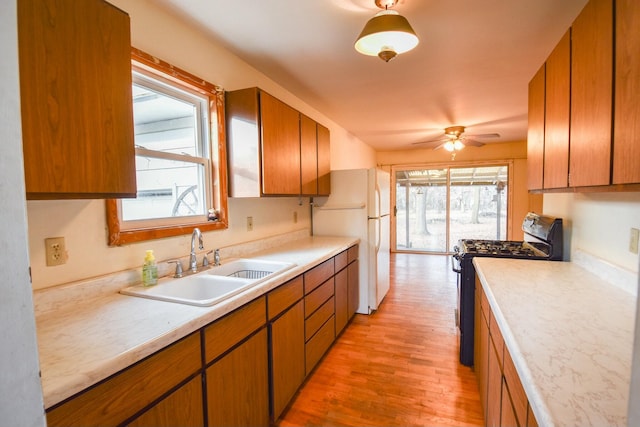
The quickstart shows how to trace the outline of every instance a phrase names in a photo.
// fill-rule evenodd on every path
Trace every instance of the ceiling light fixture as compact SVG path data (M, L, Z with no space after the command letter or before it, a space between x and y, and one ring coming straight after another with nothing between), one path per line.
M419 42L418 38L407 19L394 10L390 10L397 2L397 0L375 0L375 5L384 10L379 12L366 23L355 44L355 49L362 54L370 56L377 56L386 62L388 62L399 54L409 51L416 47Z
M465 146L464 145L458 137L454 138L456 139L451 139L444 144L445 151L446 150L450 152L462 150Z

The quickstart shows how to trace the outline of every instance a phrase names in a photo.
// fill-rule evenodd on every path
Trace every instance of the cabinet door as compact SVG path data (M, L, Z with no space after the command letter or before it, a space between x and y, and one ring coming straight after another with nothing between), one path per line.
M268 356L267 351L267 332L264 328L207 368L206 375L208 419L210 426L269 426Z
M499 427L500 425L501 402L502 396L502 374L496 349L491 340L490 342L488 352L488 365L487 388L486 424L489 427Z
M528 121L527 154L528 188L531 190L538 190L543 188L543 169L544 147L545 107L545 66L544 63L530 82L528 89Z
M347 268L348 268L348 318L351 319L357 311L359 304L359 262L356 258L356 260L349 264ZM357 246L356 249L357 252Z
M477 376L480 395L480 400L485 416L487 412L487 389L489 344L489 333L488 324L481 306L481 295L482 290L477 283L476 287L475 318L474 325L477 339L473 340L476 348L474 360L474 369Z
M571 84L570 161L570 187L606 185L610 184L610 174L612 123L612 84L613 62L613 0L590 0L572 25Z
M336 336L341 332L347 324L349 319L348 296L349 289L348 288L348 269L344 269L335 274L335 307L336 329Z
M640 90L640 37L640 3L636 0L616 0L616 54L614 139L613 162L613 184L640 183L640 103L637 98Z
M172 427L176 426L193 427L204 426L203 398L202 387L202 376L199 375L158 403L127 425L131 427L145 427L149 426L160 427Z
M307 116L300 114L300 139L301 161L301 190L303 195L316 195L318 192L318 156L317 133L317 123Z
M508 387L506 382L503 382L502 391L500 426L503 427L525 427L518 423L515 411L512 405Z
M29 199L136 197L136 185L133 129L130 26L128 15L105 1L97 0L43 0L17 2L18 16L22 126L26 192Z
M301 191L300 129L300 115L298 111L272 96L264 92L260 92L262 138L261 142L262 154L262 192L267 195L299 195Z
M331 168L330 163L330 133L329 129L317 123L317 139L318 161L317 175L318 183L318 195L327 196L331 194L330 172Z
M305 378L305 367L304 304L302 299L270 325L272 370L271 374L272 382L272 406L273 421L277 420Z
M571 33L569 29L565 34L550 55L546 62L545 117L544 134L544 188L566 188L568 184L569 162L570 78L570 63Z

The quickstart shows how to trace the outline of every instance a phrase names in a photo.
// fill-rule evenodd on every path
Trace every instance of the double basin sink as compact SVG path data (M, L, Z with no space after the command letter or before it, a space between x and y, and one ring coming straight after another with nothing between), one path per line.
M296 265L292 263L257 259L232 259L218 266L214 266L204 271L179 278L172 278L160 279L157 285L151 286L136 285L120 290L121 294L199 306L211 306L251 288L286 271Z

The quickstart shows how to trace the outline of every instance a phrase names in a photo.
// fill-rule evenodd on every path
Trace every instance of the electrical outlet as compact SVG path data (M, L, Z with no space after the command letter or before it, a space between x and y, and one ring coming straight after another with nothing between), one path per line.
M45 241L46 265L51 266L61 265L66 263L67 257L64 237L56 237L54 238L46 238Z
M293 214L293 222L295 225L298 221L298 216L297 211L294 211Z
M250 215L248 218L247 216L247 231L252 231L253 229L253 219Z
M629 250L631 253L638 254L639 252L639 248L640 230L636 228L631 228L629 246Z

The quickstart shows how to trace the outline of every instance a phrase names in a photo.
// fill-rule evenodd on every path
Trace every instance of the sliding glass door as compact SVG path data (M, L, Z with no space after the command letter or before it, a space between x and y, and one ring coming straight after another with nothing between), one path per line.
M442 253L449 253L459 239L506 239L508 199L508 164L497 165L431 168L394 168L395 213L394 218L394 250L399 251Z

